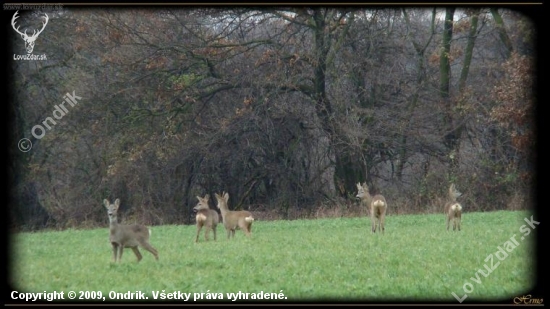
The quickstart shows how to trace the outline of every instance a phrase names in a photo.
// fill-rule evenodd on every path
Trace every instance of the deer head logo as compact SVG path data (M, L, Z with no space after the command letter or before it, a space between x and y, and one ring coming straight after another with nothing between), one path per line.
M30 36L26 34L27 30L23 33L19 31L19 27L15 28L15 20L21 16L17 16L18 12L17 10L13 16L11 23L14 30L21 35L21 36L25 42L25 47L27 51L27 53L31 54L34 48L35 42L38 36L44 29L48 22L49 17L46 13L45 15L45 21L43 24L42 29L37 32L33 29L33 34Z

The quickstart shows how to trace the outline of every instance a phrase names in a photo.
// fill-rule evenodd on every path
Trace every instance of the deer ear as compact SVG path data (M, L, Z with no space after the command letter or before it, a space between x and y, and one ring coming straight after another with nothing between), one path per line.
M107 208L108 208L110 204L108 200L106 199L104 199L103 203L106 209Z
M229 198L229 194L227 193L225 193L224 196L225 201L227 202Z
M210 198L209 194L206 194L204 198L207 202Z
M115 207L118 208L120 204L120 200L117 198L115 201Z

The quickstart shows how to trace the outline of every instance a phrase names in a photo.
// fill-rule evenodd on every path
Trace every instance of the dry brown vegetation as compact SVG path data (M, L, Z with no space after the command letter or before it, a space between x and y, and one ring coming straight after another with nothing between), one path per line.
M534 176L534 97L532 91L536 76L534 50L535 30L529 16L505 9L457 10L424 8L290 8L131 8L76 8L67 6L61 11L46 11L50 20L36 42L34 54L47 54L47 61L10 61L10 145L10 226L15 229L63 228L105 226L107 222L100 202L105 198L124 200L120 212L123 221L150 225L171 224L194 224L196 197L225 190L232 196L231 210L250 210L262 220L354 216L368 215L355 199L355 182L364 181L375 191L382 192L391 205L387 216L414 213L442 213L449 182L461 187L465 211L530 208ZM31 129L49 117L67 92L83 97L40 139L32 137ZM9 40L12 55L26 53L21 37L13 30ZM18 25L33 26L35 15L20 11ZM17 142L25 136L34 145L29 152L19 152ZM454 30L433 14L453 19Z

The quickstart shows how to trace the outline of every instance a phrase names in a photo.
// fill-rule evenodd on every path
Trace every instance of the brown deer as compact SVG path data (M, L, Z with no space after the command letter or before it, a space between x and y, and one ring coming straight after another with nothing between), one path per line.
M371 228L372 232L375 233L378 225L378 231L384 233L385 229L385 218L387 207L387 203L385 197L379 194L372 196L369 193L369 189L366 183L361 184L357 182L358 195L357 193L356 198L359 198L362 202L369 209L372 223Z
M251 227L254 220L253 215L248 211L229 211L227 204L229 197L229 193L224 193L220 195L216 193L215 194L217 201L217 206L221 212L223 223L227 231L228 239L235 236L235 230L238 228L242 229L247 236L251 237Z
M209 202L209 194L206 194L204 198L197 196L197 198L199 201L197 205L193 209L194 212L196 212L196 219L197 231L196 238L195 242L197 243L199 239L199 235L202 227L205 227L205 232L204 236L206 241L208 241L208 235L210 230L213 230L214 240L216 240L216 229L219 222L219 216L218 212L213 209L210 209L208 202Z
M103 202L107 210L110 223L110 241L113 251L113 261L116 263L121 261L124 248L131 248L137 257L138 262L141 262L142 256L137 246L139 246L152 253L158 262L158 253L156 249L150 245L149 240L151 232L146 226L136 224L130 225L122 225L117 222L117 214L121 200L116 199L114 204L110 204L110 202L105 198Z
M451 219L453 222L453 230L454 232L457 228L459 232L461 229L461 218L462 208L461 204L455 200L463 194L457 190L454 184L451 184L449 188L448 195L449 200L445 205L445 211L447 218L446 223L448 231L449 229Z

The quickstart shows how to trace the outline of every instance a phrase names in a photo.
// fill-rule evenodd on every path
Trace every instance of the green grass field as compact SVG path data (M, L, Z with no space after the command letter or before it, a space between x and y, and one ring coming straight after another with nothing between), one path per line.
M11 243L11 285L19 292L64 292L66 299L68 291L100 291L107 302L111 291L120 293L142 291L151 302L159 292L171 293L177 291L190 294L189 303L202 294L203 301L215 296L229 302L229 293L248 293L248 300L260 297L257 293L283 293L286 298L278 301L394 301L429 301L458 302L452 293L461 298L467 295L465 302L476 300L496 301L521 296L534 285L536 229L527 236L526 232L534 230L523 219L532 217L530 213L521 211L500 211L494 212L463 214L461 232L446 231L444 214L387 216L385 235L370 233L370 218L348 218L282 221L256 221L253 225L251 239L247 239L242 231L237 231L235 239L227 240L224 226L219 224L217 241L204 242L203 231L198 245L194 243L196 226L152 226L151 244L159 251L159 262L155 261L152 254L142 249L143 259L139 264L130 248L125 250L120 264L113 264L108 227L92 230L70 230L59 232L24 233L13 235Z

